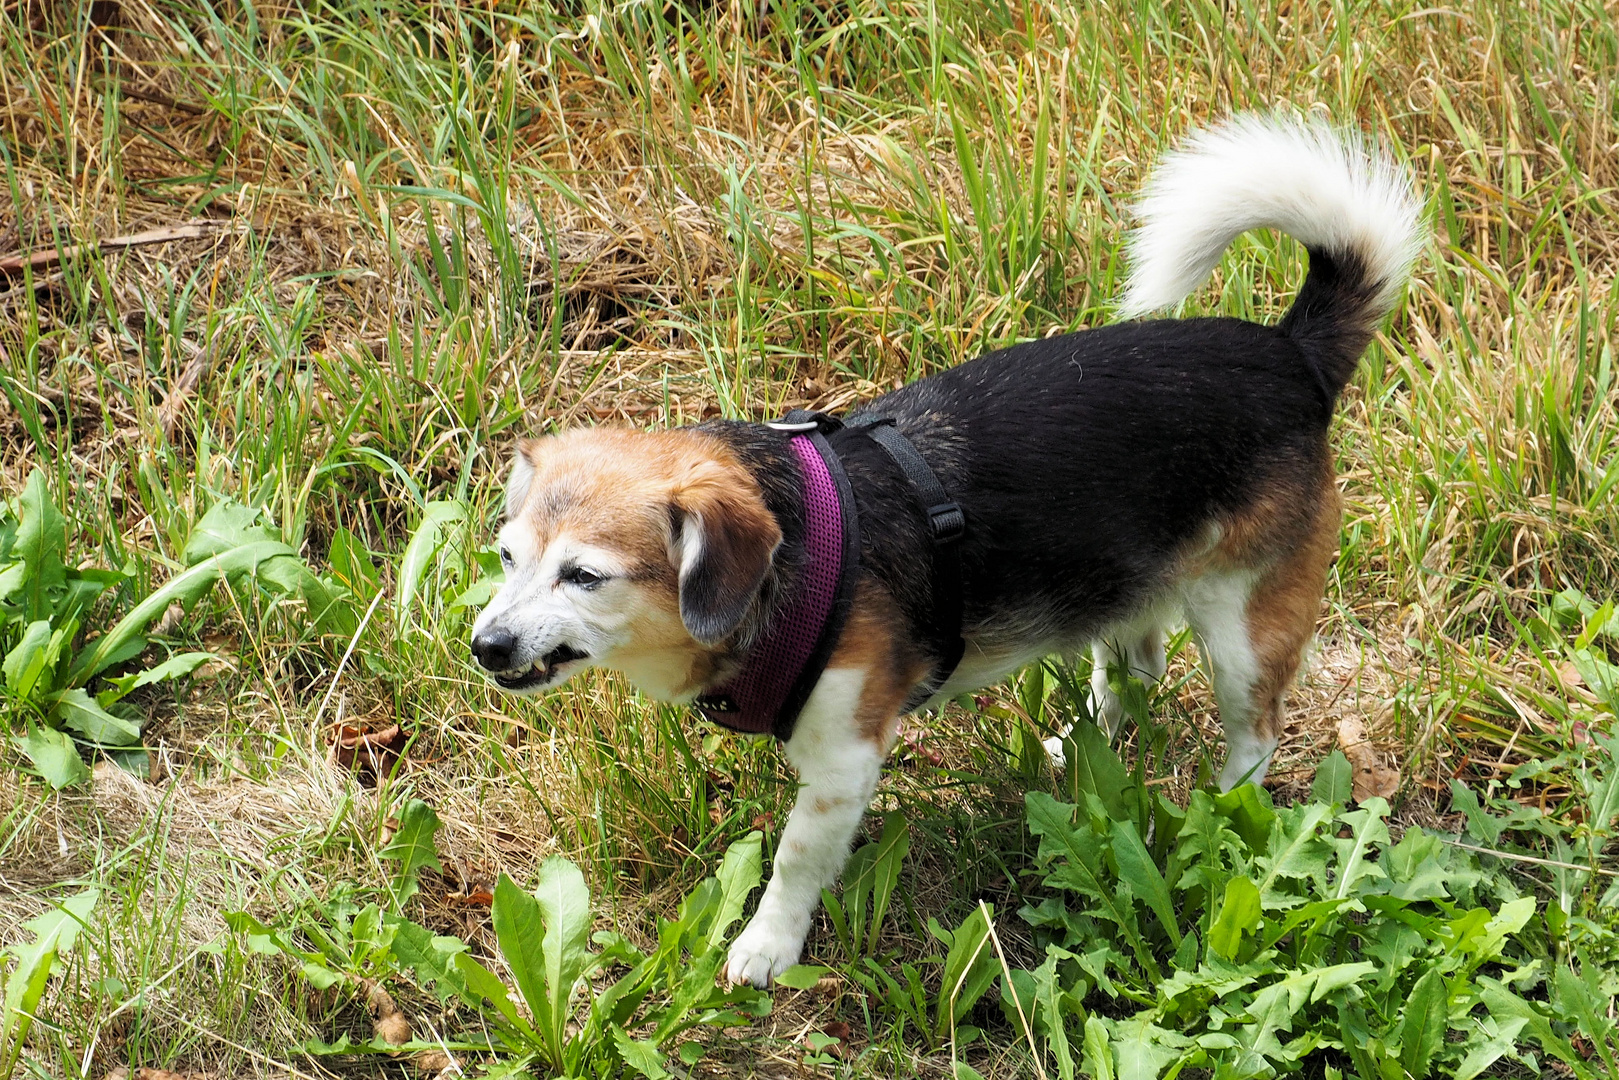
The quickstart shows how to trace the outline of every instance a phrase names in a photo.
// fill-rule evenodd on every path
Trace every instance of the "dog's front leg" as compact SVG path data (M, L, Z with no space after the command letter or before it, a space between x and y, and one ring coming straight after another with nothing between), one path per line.
M855 668L836 668L823 673L784 749L787 757L798 772L802 786L777 847L772 876L754 917L730 948L726 970L727 980L763 987L798 960L822 890L833 884L848 857L852 839L878 783L882 764L894 736L893 717L871 714L875 704L866 684L867 671Z

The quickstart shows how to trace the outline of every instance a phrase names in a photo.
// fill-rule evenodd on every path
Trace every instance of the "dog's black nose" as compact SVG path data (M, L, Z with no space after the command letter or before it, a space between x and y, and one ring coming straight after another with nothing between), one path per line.
M481 666L490 671L505 671L510 669L513 655L517 642L515 635L508 630L495 628L474 636L471 645L471 651Z

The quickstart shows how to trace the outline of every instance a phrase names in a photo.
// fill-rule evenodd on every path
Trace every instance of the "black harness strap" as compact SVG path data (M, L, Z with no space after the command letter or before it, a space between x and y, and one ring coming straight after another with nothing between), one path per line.
M961 634L963 613L963 587L959 543L965 531L965 515L957 503L952 500L920 452L897 428L892 417L873 415L854 417L845 424L849 429L863 431L888 453L911 484L930 529L933 551L932 593L933 597L933 631L940 658L931 678L916 689L904 708L913 710L933 696L950 678L963 656L965 644Z

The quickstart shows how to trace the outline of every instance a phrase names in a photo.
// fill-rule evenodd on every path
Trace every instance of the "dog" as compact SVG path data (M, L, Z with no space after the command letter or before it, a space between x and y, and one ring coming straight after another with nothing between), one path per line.
M758 909L727 955L726 978L762 987L798 960L817 902L841 870L905 711L989 684L1044 656L1092 648L1094 708L1111 737L1124 714L1106 675L1120 661L1150 685L1164 674L1163 628L1184 617L1209 665L1228 749L1220 786L1262 781L1281 732L1283 699L1312 637L1342 518L1327 433L1337 400L1379 324L1400 295L1419 247L1418 204L1407 178L1384 157L1318 123L1249 114L1194 134L1160 163L1139 201L1120 316L1129 320L1180 302L1206 278L1239 233L1266 226L1294 237L1308 252L1308 273L1291 307L1274 327L1223 317L1126 322L1007 347L893 391L858 409L843 428L818 418L779 426L720 420L662 433L582 428L518 444L498 543L507 579L475 622L471 652L493 682L514 693L539 693L593 664L619 671L654 699L696 701L737 679L813 567L813 509L808 502L813 461L789 449L810 428L831 452L860 521L821 655L785 733L784 753L802 781ZM879 416L911 449L964 518L942 542L913 468L858 421ZM954 622L938 601L941 590L954 591Z

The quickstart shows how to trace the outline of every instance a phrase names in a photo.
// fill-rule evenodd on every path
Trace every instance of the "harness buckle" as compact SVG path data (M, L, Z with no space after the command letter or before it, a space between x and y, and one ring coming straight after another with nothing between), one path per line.
M816 431L826 435L838 430L844 425L838 419L821 412L803 409L795 409L774 421L767 421L765 426L774 430L790 433L801 434Z
M954 501L936 505L928 508L929 521L934 545L941 545L958 541L965 532L965 515Z

